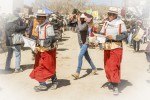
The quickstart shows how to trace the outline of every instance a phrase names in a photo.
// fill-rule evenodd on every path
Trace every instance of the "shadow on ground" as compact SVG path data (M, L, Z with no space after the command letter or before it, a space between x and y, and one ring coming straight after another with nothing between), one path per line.
M21 46L21 50L25 51L28 50L32 50L28 47L25 47Z
M64 79L58 79L58 87L57 88L65 87L66 86L71 85L70 80ZM51 87L52 83L49 83L47 85L49 89ZM50 81L50 80L49 79L49 81Z
M0 91L2 91L2 88L0 86Z
M59 48L59 45L63 45L65 43L60 43L59 41L58 46Z
M120 94L126 87L131 86L132 86L132 83L127 80L121 80L121 82L118 87L119 89ZM111 89L110 86L110 82L108 82L104 83L101 87L101 88L105 88L106 87L110 90Z
M150 84L150 80L146 80L146 82Z
M71 38L69 37L62 37L65 38Z
M0 69L0 74L10 74L14 73L15 69L12 69L7 71L4 69Z
M69 38L64 38L59 41L60 42L67 41L68 39Z
M70 50L65 48L59 48L61 49L57 49L57 51L65 51Z
M140 50L136 53L145 53L145 50Z
M87 74L84 75L80 77L80 79L85 77L89 75L90 73L91 75L92 69L83 69L81 70L86 70ZM100 69L100 71L104 69L100 68L97 68L98 72ZM98 75L97 73L96 75Z
M15 69L10 68L12 69L6 71L5 69L0 69L0 74L10 74L14 73ZM35 64L29 64L27 65L22 65L20 66L23 70L24 71L28 69L33 69L34 65Z
M66 86L71 85L70 80L64 79L58 79L58 84L59 82L58 88L60 88Z
M125 88L129 86L133 86L133 84L127 80L121 80L121 82L118 87L120 92L122 92Z
M34 64L29 64L25 65L21 65L21 67L24 71L28 69L33 69L34 68Z

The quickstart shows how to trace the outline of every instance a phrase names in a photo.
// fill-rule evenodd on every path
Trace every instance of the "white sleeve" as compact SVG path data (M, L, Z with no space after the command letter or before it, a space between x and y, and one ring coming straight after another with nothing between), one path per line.
M121 26L122 30L121 28L121 34L123 32L127 32L127 30L125 24L126 23L122 23L122 28Z
M55 36L54 29L52 25L48 25L46 29L47 35L48 36Z
M100 34L102 34L103 36L104 32L104 29L105 23L104 23L101 30L100 29Z
M108 21L105 21L103 25L101 31L100 29L100 34L104 35L105 27L107 27L108 23Z

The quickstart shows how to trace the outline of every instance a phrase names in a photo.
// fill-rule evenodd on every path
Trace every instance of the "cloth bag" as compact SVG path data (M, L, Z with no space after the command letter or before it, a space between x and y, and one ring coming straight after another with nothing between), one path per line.
M96 36L91 36L93 37L89 36L89 43L95 43L96 40Z
M122 42L108 42L104 43L104 50L110 50L118 48L121 48L122 46Z
M135 35L134 37L133 35L133 39L136 41L138 41L143 37L144 33L144 30L140 28L139 30Z
M19 45L24 43L23 36L23 34L19 33L15 33L13 34L12 35L12 44L15 45Z

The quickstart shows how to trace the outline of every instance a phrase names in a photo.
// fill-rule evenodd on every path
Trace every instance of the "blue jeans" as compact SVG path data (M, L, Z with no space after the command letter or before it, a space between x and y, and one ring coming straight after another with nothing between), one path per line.
M85 56L85 58L88 62L94 71L95 68L96 70L96 68L92 61L90 57L87 49L88 49L88 45L86 44L80 44L80 53L78 57L78 64L77 71L75 72L79 73L80 73L80 72L82 65L83 60L83 56Z
M128 36L128 44L131 45L132 45L132 34L131 32Z
M9 69L10 68L11 60L13 56L13 50L15 53L15 58L16 56L15 63L15 69L20 69L21 55L21 46L19 45L16 46L8 47L8 55L7 56L5 69Z

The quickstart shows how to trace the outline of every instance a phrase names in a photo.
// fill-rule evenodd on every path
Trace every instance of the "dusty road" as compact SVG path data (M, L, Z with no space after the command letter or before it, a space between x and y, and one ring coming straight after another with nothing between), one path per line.
M146 45L146 44L142 45L140 53L134 53L132 49L124 45L124 52L122 64L121 69L121 76L122 82L119 87L120 92L119 96L114 96L111 91L106 88L101 88L102 85L107 82L103 68L103 51L102 51L98 49L89 49L89 53L94 63L98 69L98 75L90 75L91 69L88 63L87 63L84 58L84 61L81 72L81 78L78 80L73 80L71 74L75 72L77 64L77 60L79 51L79 48L77 40L77 34L75 33L69 32L65 32L65 34L62 42L59 43L59 46L57 52L57 74L59 81L59 85L57 90L50 90L43 92L35 92L33 88L34 86L39 84L34 80L30 79L29 75L32 69L34 63L35 62L31 60L31 50L28 50L22 51L22 59L21 63L22 67L25 71L21 73L6 73L4 70L5 62L7 53L0 54L0 100L149 100L150 94L149 96L150 90L150 75L146 71L148 67L148 64L146 60L145 55L145 54L141 51L145 49ZM12 68L14 68L14 58L12 61Z

